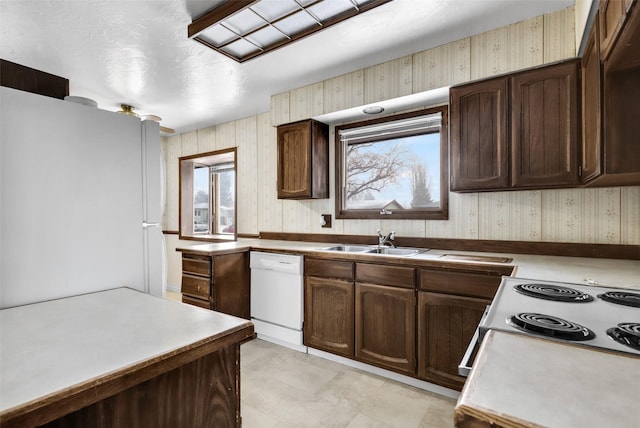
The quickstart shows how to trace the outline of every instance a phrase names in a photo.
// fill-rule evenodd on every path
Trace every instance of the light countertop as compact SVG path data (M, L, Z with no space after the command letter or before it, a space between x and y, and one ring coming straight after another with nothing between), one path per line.
M498 426L539 426L575 428L592 427L638 427L638 399L640 395L640 358L627 354L622 354L586 348L523 335L490 330L485 337L472 372L463 389L456 408L456 421L467 414L485 422L494 423Z
M166 356L208 344L227 335L247 329L249 336L253 331L253 325L247 320L156 297L127 288L119 288L111 290L0 310L0 413L52 395L84 383L97 382L104 376L111 376L144 361L161 360Z
M409 257L380 255L368 256L370 260L376 258L384 258L388 261L396 260L437 261L447 254L474 255L512 258L509 264L496 263L503 266L508 265L517 267L512 276L522 278L612 287L635 288L640 290L640 260L630 260L536 255L460 251L454 250L432 249L424 253ZM213 254L236 250L262 250L299 253L308 255L316 253L339 255L319 249L335 245L337 243L326 243L270 240L260 239L240 239L235 242L186 245L180 245L177 249ZM475 264L488 265L493 264L488 262L458 261L446 260L452 264Z

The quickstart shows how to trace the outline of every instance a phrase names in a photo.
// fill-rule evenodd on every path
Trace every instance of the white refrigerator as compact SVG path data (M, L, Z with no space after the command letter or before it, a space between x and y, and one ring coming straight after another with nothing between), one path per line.
M164 202L164 171L158 123L82 105L2 87L0 97L0 308L4 308L125 286L163 297L166 289L166 252L161 225Z

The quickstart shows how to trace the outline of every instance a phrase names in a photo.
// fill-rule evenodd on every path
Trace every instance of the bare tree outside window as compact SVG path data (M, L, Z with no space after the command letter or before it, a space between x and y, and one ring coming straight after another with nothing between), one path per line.
M371 199L374 192L379 192L387 186L398 183L400 175L412 164L412 153L398 144L391 144L381 150L372 143L353 144L347 147L347 156L348 162L346 175L347 189L346 197L348 201L353 200Z

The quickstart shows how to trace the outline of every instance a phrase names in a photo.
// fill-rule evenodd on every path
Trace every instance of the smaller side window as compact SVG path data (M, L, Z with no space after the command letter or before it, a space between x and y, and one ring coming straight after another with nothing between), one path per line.
M336 129L336 163L337 169L336 192L336 218L351 219L395 218L400 219L448 219L448 153L447 108L445 106L335 127Z
M236 236L236 191L235 174L236 148L183 157L179 158L180 178L180 206L179 235L181 239L224 240L234 240Z

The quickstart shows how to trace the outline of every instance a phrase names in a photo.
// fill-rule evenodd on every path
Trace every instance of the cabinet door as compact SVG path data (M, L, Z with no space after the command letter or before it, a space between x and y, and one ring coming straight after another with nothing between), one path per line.
M507 106L508 98L508 79L503 77L451 88L450 118L451 154L452 173L451 178L451 190L455 191L495 189L509 187L509 159Z
M292 199L325 198L329 197L328 162L328 125L312 120L306 120L277 127L278 163L277 178L279 199Z
M452 389L461 390L466 378L458 375L458 366L471 340L486 307L492 301L485 299L463 297L427 292L418 292L418 377Z
M311 176L310 172L311 156L311 124L307 121L280 126L277 130L278 156L278 198L286 198L311 197Z
M415 290L361 283L356 283L355 309L356 351L356 358L364 362L399 372L408 375L415 375Z
M601 106L602 102L601 93L602 83L599 44L599 31L598 14L591 31L582 60L582 182L587 183L602 174L602 133L601 129L602 117Z
M308 346L348 357L354 357L354 293L353 282L343 280L306 276L305 281L304 344Z
M640 65L634 67L610 72L605 71L604 130L604 176L597 181L597 185L640 185L640 117L638 113L640 109Z
M600 40L600 44L602 52L602 58L604 59L608 58L614 43L619 33L624 22L626 4L621 0L601 0L599 7Z
M213 256L213 280L212 293L213 309L217 311L243 318L250 319L250 279L249 256L248 252L231 254Z
M578 111L578 61L571 61L517 74L512 77L511 87L512 171L512 186L517 187L553 187L579 184L578 139L579 120Z

